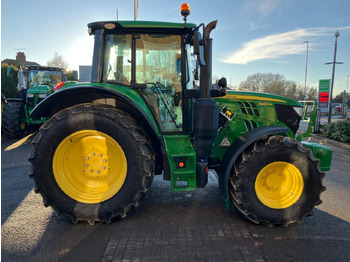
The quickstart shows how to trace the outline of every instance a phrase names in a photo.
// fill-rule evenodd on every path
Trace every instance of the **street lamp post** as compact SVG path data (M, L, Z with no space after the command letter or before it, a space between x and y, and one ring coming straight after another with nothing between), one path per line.
M304 102L306 98L306 90L307 74L308 58L308 53L309 41L305 41L302 43L306 43L307 45L306 56L305 71L305 78L304 93Z
M347 75L347 93L346 91L347 97L346 95L347 99L346 104L346 108L348 108L348 103L349 95L349 91L348 87L349 83L349 77L350 75ZM344 111L345 113L345 110Z
M335 34L335 40L334 57L333 62L324 63L327 64L333 64L332 76L331 85L329 96L328 114L328 125L331 121L332 105L332 97L334 82L335 68L335 64L344 64L341 62L336 62L337 44L337 39L340 35L340 32L337 30Z

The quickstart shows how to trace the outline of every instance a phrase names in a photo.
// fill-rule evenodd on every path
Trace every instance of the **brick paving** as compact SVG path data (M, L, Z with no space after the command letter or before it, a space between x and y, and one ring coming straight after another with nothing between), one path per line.
M181 192L170 192L170 181L163 181L161 176L156 176L148 194L138 207L129 214L126 218L112 224L114 231L103 257L103 261L120 261L124 262L149 261L255 261L263 261L262 257L242 222L233 209L226 208L219 191L217 179L214 174L210 172L208 185L203 189L197 189L193 191Z

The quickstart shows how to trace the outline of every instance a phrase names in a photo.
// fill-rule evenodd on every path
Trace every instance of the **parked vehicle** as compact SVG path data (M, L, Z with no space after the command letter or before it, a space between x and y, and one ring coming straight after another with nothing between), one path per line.
M19 89L17 93L17 98L7 98L7 102L3 108L2 125L2 130L5 135L10 138L16 138L24 136L27 130L30 125L41 125L48 119L44 117L35 120L30 117L30 114L34 107L52 93L53 93L58 83L66 80L65 72L64 69L53 67L27 66L18 71L19 81Z

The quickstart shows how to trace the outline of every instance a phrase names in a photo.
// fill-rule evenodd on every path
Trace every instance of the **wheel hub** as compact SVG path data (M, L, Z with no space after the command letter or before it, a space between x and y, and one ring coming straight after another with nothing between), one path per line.
M108 156L103 154L102 152L95 150L94 150L83 156L81 157L84 159L83 166L83 172L97 178L107 174L108 166Z
M292 205L297 202L301 195L304 187L303 178L299 170L293 165L289 163L285 162L274 162L269 164L262 169L257 176L255 183L255 191L257 196L262 203L267 206L271 208L278 209L286 208Z

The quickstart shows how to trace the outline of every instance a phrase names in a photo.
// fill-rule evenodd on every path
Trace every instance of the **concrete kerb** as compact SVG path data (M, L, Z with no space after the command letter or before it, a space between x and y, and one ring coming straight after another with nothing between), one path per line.
M320 135L315 134L311 134L311 138L316 140L316 142L317 142L323 145L327 146L327 143L331 145L339 147L345 149L350 150L350 145L337 141L334 140Z

